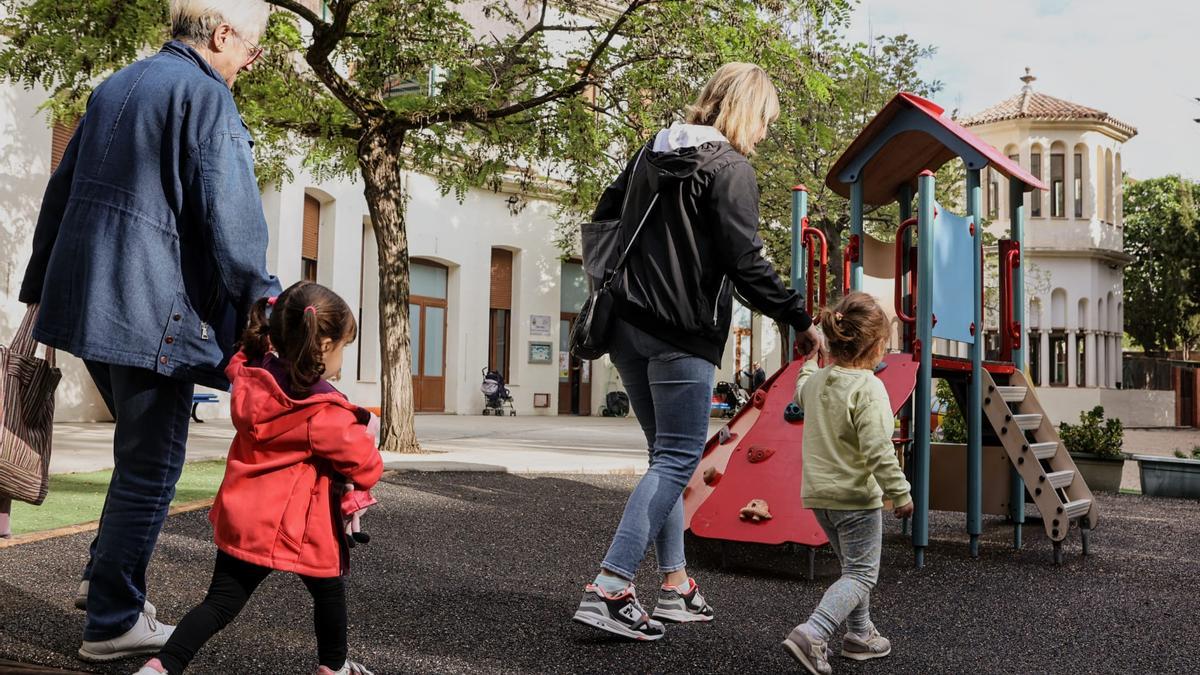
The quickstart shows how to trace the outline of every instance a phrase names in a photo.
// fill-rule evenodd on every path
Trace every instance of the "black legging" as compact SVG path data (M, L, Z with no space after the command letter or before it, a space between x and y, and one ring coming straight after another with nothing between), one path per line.
M219 550L217 556L212 581L205 600L184 617L158 656L170 675L180 675L203 645L237 616L261 582L270 575L272 569L239 560ZM334 671L341 669L347 659L347 611L343 577L317 578L299 575L314 599L314 619L320 664Z

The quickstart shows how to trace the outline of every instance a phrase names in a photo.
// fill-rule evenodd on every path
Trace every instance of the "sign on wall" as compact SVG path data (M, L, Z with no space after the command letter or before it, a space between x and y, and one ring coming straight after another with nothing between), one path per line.
M530 336L534 336L547 337L551 336L552 317L548 315L530 315Z
M529 344L529 355L528 362L531 364L548 364L553 362L553 351L552 344L548 342L531 342Z

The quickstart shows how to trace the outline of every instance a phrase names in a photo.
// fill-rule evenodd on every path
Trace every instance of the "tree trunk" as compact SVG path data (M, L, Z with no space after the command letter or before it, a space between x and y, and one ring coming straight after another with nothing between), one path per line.
M404 132L390 133L380 128L365 133L359 144L358 159L365 183L365 195L377 242L380 281L380 340L382 360L381 450L406 453L421 453L415 427L409 308L409 256L405 217L407 197L404 186L400 159L404 141Z

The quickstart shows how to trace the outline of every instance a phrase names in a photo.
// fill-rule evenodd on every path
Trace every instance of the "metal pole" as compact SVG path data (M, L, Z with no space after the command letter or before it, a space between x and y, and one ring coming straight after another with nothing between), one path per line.
M861 171L858 178L851 186L850 220L851 236L857 236L860 243L860 254L857 260L851 262L851 274L850 287L852 291L861 291L863 287L863 256L861 252L865 247L861 245L863 241L863 176Z
M928 543L928 529L932 377L932 302L934 277L933 262L933 236L935 179L932 171L924 170L918 178L918 242L917 339L916 348L919 353L919 366L914 397L914 444L913 448L914 468L913 496L914 504L912 535L915 554L915 564L919 569L924 563L924 550Z
M970 356L972 369L969 385L969 404L964 416L968 426L967 465L967 528L970 539L970 555L978 558L980 536L982 532L982 411L983 310L981 296L983 284L981 266L982 254L982 233L983 201L980 170L976 169L967 172L967 201L973 240L972 248L973 252L972 265L974 283L972 296L974 307L971 330L973 341L970 348Z
M900 421L901 437L908 439L907 446L910 456L913 445L912 440L913 402L911 398L900 410ZM911 186L906 183L900 187L898 194L899 221L902 223L912 217L912 200L913 194ZM900 341L902 350L910 350L912 342L912 328L908 323L900 322ZM900 241L895 243L905 252L911 250L912 238L912 228L906 228ZM906 252L901 258L901 268L895 272L903 281L910 270L910 257ZM903 307L911 307L911 298L908 283L901 283L901 303ZM904 518L901 523L902 535L908 535L910 518ZM913 468L910 463L906 462L905 472L911 482ZM866 249L864 245L860 250Z
M1014 366L1018 369L1024 369L1024 289L1023 264L1018 264L1012 275L1012 315L1021 329L1021 333L1013 349L1012 358ZM1023 184L1015 178L1009 178L1010 239L1018 245L1022 257L1025 210ZM1010 470L1011 483L1010 512L1013 520L1014 530L1013 546L1016 550L1022 548L1022 528L1025 518L1024 510L1025 492L1024 482L1014 466ZM1001 326L1001 330L1008 330L1007 326Z
M803 185L796 185L792 190L791 275L791 286L794 291L803 294L805 290L805 261L802 231L804 219L807 215L808 197L808 189ZM797 337L795 329L789 328L789 339L784 359L785 363L790 362L794 353ZM812 313L814 308L805 308Z

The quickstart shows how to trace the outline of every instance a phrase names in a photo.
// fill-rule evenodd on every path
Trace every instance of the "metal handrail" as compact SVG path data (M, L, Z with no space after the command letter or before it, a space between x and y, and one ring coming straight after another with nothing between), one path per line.
M902 322L911 325L916 325L916 317L905 313L902 300L903 258L906 252L903 245L904 237L909 228L917 229L918 218L912 217L902 222L897 230L895 248L895 272L894 276L895 292L895 309L897 318ZM914 292L913 296L914 306L916 296Z

